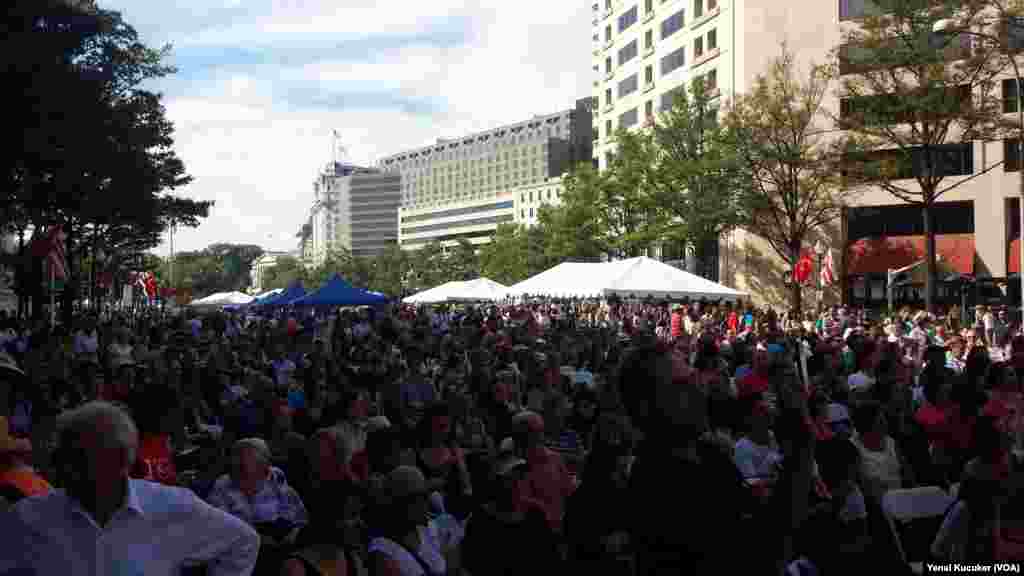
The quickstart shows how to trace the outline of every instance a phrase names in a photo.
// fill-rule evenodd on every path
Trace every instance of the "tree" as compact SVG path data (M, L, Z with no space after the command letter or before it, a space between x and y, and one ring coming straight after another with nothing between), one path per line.
M609 179L588 164L581 164L579 168L563 177L562 205L556 207L542 206L539 213L540 224L548 232L547 257L559 261L573 259L595 260L614 250L615 239L610 229L608 214L604 207L615 191L605 190L610 187Z
M835 50L840 66L839 95L843 103L835 120L847 133L843 141L848 160L844 168L849 184L878 186L901 201L920 206L923 221L927 273L925 298L928 309L933 309L936 281L935 231L932 220L933 207L943 194L979 173L967 175L962 162L961 143L969 145L973 139L998 139L1006 129L1002 113L1002 102L994 90L998 77L1008 65L996 44L972 41L971 35L934 35L933 26L939 19L952 19L957 30L991 29L990 1L888 0L880 2L881 13L865 18L861 26L844 31L843 44ZM949 176L966 175L951 182ZM995 163L981 173L999 166Z
M811 64L806 80L798 80L794 55L783 45L781 56L773 61L767 73L756 77L751 92L740 96L729 105L725 121L738 172L740 200L746 219L744 228L764 239L793 271L799 259L805 239L816 230L840 216L846 193L839 185L834 151L826 140L819 123L824 114L822 103L832 75L829 67ZM801 303L800 285L793 281L790 306L799 310Z
M397 243L388 246L375 256L374 276L372 286L374 290L393 296L402 296L406 290L412 264L410 255L399 247Z
M511 285L527 277L528 271L527 235L524 227L514 224L502 224L497 229L490 243L483 245L480 250L481 275L497 282L507 285Z

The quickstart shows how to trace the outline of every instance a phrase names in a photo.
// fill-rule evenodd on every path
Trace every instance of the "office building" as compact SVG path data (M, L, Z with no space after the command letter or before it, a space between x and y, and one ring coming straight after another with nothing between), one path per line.
M593 72L595 159L603 170L615 148L609 137L620 127L638 129L670 103L675 90L702 76L722 104L750 90L756 75L765 73L784 41L804 71L810 62L826 63L842 41L842 31L873 9L870 0L832 0L824 2L780 2L769 0L599 0L592 5ZM1019 211L1019 163L1017 139L952 143L941 153L947 184L965 181L944 194L933 213L940 267L946 275L957 273L983 279L998 290L1019 298L1017 281L1005 282L1019 271L1021 229ZM924 250L923 219L920 208L903 203L879 187L858 193L842 219L823 233L830 238L841 287L832 295L857 304L879 305L884 301L886 270L922 261ZM741 230L719 239L714 279L749 293L755 302L778 305L786 302L789 272L765 241ZM1016 83L1009 74L999 86L1008 120L1016 121ZM840 96L831 90L826 94L825 108L837 115L843 110ZM938 287L939 298L949 304L958 297L958 287L950 284ZM814 302L814 290L805 291L805 302ZM825 119L821 128L835 130ZM921 294L920 284L909 289ZM841 74L848 70L840 63Z
M354 256L372 256L398 241L397 222L401 191L401 177L396 174L386 173L374 168L366 168L332 161L314 182L314 196L305 225L299 233L301 254L308 264L314 266L321 265L331 252L338 249L349 250Z
M451 140L439 139L435 145L404 152L382 159L378 164L382 171L401 176L401 222L400 241L404 248L420 245L425 233L424 226L433 226L428 232L452 242L463 236L476 243L485 242L501 222L514 221L514 191L521 187L540 183L563 174L579 162L592 162L592 99L583 97L573 108ZM472 220L472 225L459 226L459 232L445 229L443 224Z
M541 182L520 187L513 192L515 203L514 210L515 222L530 228L537 224L541 207L546 206L557 206L561 204L564 189L561 177L546 179Z

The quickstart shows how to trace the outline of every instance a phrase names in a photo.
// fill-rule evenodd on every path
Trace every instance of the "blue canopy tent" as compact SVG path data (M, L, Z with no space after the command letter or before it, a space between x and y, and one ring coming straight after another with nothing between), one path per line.
M286 303L295 306L357 306L382 304L389 300L386 296L353 287L339 276L335 274L326 284L316 291L304 296L287 301Z
M285 305L296 299L306 296L306 292L302 285L301 281L296 281L283 292L262 301L254 302L252 305L259 308L264 308L268 307L281 306Z

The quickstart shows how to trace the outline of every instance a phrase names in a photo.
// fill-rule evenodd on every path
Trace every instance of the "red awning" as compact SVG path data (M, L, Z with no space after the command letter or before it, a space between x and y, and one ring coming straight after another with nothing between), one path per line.
M883 274L890 269L899 269L924 259L925 236L866 238L854 242L848 250L847 275L872 274ZM961 274L968 275L973 274L975 251L974 234L969 234L936 235L936 251L946 266Z

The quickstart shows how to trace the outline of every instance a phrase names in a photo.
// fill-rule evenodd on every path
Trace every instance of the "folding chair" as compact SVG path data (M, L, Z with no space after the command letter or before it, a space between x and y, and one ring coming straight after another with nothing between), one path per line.
M936 485L909 489L887 491L882 500L882 510L893 533L902 560L917 574L923 572L923 562L929 558L931 544L949 508L955 499Z

